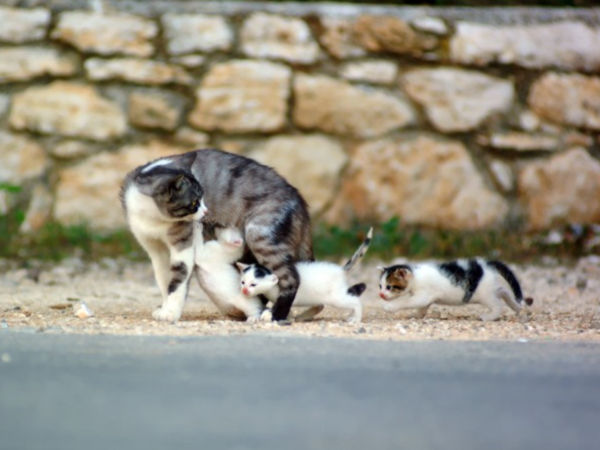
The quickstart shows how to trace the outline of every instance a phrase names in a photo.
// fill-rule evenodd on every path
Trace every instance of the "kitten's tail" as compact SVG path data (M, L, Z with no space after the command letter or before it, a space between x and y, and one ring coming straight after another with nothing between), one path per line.
M515 275L511 269L505 264L499 261L488 261L487 264L495 269L506 281L509 285L515 297L518 304L524 301L527 306L531 306L533 303L533 298L529 297L523 298L522 290L518 281Z
M367 251L371 242L373 229L372 226L369 230L365 239L358 248L352 256L346 263L343 267L343 271L348 271L355 265L357 261L361 259Z

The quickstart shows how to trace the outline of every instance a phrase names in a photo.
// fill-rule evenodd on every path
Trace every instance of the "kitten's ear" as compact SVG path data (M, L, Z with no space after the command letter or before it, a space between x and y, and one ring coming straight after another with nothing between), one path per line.
M241 262L237 262L235 263L239 271L242 272L247 268L250 266Z
M279 279L278 279L277 275L273 274L271 274L271 278L272 282L274 285L278 283Z
M376 267L379 271L383 272L388 268L384 266L378 266Z
M401 268L396 271L396 272L399 277L405 280L412 276L412 272L409 269L405 268Z

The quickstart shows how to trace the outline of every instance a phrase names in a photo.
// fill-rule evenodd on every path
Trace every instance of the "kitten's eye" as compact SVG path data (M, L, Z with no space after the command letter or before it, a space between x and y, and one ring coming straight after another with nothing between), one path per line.
M242 287L243 286L245 285L245 281L242 280L241 283Z
M256 287L256 283L252 283L251 282L250 287Z
M386 285L386 289L389 290L393 289L392 288L392 286L390 285Z

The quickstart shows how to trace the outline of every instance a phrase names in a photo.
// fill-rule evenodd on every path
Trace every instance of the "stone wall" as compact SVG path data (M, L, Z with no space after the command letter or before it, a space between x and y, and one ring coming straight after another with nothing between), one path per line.
M0 7L0 184L21 186L19 194L0 189L0 214L19 207L27 212L21 231L30 233L51 219L68 225L84 222L101 231L119 228L124 224L116 193L126 171L155 157L213 145L252 157L274 167L300 189L308 201L315 221L342 225L354 220L378 223L397 215L406 223L457 229L508 227L542 229L568 222L600 223L600 9L532 9L395 7L319 4L164 1L3 0Z

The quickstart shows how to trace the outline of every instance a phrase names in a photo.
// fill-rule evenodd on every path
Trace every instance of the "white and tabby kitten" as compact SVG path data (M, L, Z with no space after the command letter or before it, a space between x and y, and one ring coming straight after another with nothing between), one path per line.
M234 228L220 228L216 230L217 239L202 243L202 224L198 224L195 258L197 278L202 288L217 307L223 314L241 320L258 321L265 305L256 297L246 297L238 290L240 276L233 264L242 257L244 249L243 238L238 230Z
M400 264L382 268L379 284L379 296L388 303L383 304L385 310L392 311L408 308L418 308L417 317L424 317L430 305L435 303L449 305L463 305L469 303L477 303L487 306L489 311L479 316L483 321L490 321L498 319L505 303L518 314L522 309L521 304L524 300L526 305L531 305L534 301L530 298L523 299L521 288L517 278L507 265L499 261L475 259L436 263Z
M287 317L298 287L299 279L294 263L313 259L310 220L306 204L299 192L272 169L248 158L213 149L204 149L160 159L146 166L155 169L182 171L191 175L204 190L203 199L210 211L203 219L205 235L212 226L235 227L241 230L247 247L245 262L257 262L267 267L278 276L280 292L273 308L273 320L281 320Z
M343 267L330 262L318 261L296 263L296 268L300 277L300 283L293 306L312 306L295 319L306 319L315 315L322 310L324 305L328 305L340 308L352 310L352 315L348 318L348 322L357 323L362 320L362 305L359 298L366 288L365 283L359 283L349 287L346 274L365 254L369 246L372 236L372 227L368 232L367 237L355 252L351 258ZM272 302L279 296L278 277L263 266L255 264L249 265L238 263L238 267L241 271L240 286L241 292L250 298L263 294Z
M163 298L162 306L153 312L154 319L174 322L180 318L187 295L190 277L194 266L194 222L198 222L207 212L203 199L203 189L195 178L188 172L166 166L160 160L135 169L127 175L121 189L121 199L131 231L150 257L156 280Z

